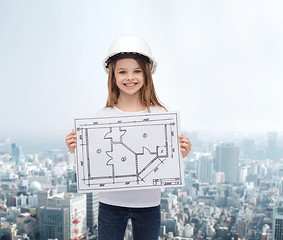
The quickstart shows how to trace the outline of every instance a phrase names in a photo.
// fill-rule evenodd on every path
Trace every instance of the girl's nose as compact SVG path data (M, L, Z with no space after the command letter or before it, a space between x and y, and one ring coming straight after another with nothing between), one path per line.
M127 78L129 81L133 81L134 77L134 75L130 73L129 73L127 77Z

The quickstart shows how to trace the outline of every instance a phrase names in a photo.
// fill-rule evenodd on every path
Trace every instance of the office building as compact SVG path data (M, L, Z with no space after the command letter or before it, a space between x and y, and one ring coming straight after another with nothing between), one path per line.
M275 207L273 214L273 219L272 230L273 240L282 240L283 238L283 207Z
M12 154L11 158L12 156L12 161L15 162L15 165L18 165L20 158L20 149L19 145L18 147L16 143L12 143L11 148L12 146Z
M39 207L43 206L47 206L47 200L51 195L51 190L49 189L44 189L46 190L41 190L37 191L38 201L38 205Z
M235 144L231 143L226 143L216 147L215 158L215 171L218 172L224 172L226 182L231 183L238 183L239 175L239 147L233 145Z
M248 222L247 220L242 218L238 218L236 224L236 231L239 236L241 239L245 239L248 232Z
M93 233L94 228L98 226L98 197L97 193L88 193L86 194L87 202L87 226L90 232Z
M68 208L54 207L48 207L42 206L39 210L40 233L40 239L45 240L52 239L56 239L61 240L70 239L70 235L69 226L70 225L69 210Z
M212 178L212 163L213 161L211 156L202 156L199 158L198 167L198 180L202 182L211 182Z
M268 132L267 135L267 147L266 152L267 158L271 159L272 160L277 160L277 139L278 137L276 132Z
M47 199L47 205L48 207L65 209L66 207L68 210L69 214L68 218L70 223L68 226L68 230L70 238L73 239L77 237L82 237L86 235L86 228L87 230L86 222L87 218L86 203L86 195L84 194L62 193L55 195Z
M98 194L96 193L86 193L87 219L87 227L90 233L93 233L95 227L96 228L98 224ZM77 189L76 174L75 170L67 170L67 186L68 192L73 193L77 193Z
M245 183L246 179L248 175L248 168L249 170L248 166L243 165L245 166L240 166L239 171L239 183Z
M225 176L224 172L213 172L212 177L212 184L220 184L225 182Z
M72 185L72 184L77 182L76 179L76 171L72 169L67 169L67 192L74 192L70 190L70 185Z

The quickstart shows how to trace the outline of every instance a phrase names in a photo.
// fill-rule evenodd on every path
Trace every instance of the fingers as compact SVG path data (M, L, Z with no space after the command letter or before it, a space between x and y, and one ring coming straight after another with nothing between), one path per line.
M184 152L188 152L189 153L191 149L191 144L183 143L181 143L180 148L181 146L181 151Z
M185 143L190 144L190 142L188 138L182 135L180 137L179 135L180 142L184 142Z
M76 139L76 136L74 131L73 131L67 135L65 139L66 144L67 143L70 142L75 139Z
M186 157L189 153L191 150L192 145L188 138L182 135L180 137L179 135L179 140L181 144L180 145L180 149L182 153L183 157Z
M75 149L77 144L75 132L73 129L72 132L67 135L65 139L66 145L68 149L72 152L75 152Z

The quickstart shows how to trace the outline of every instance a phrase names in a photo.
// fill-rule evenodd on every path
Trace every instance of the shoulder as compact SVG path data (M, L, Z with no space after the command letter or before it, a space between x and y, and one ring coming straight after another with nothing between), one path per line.
M166 109L162 108L164 107L156 106L151 106L150 109L152 113L156 113L167 112Z

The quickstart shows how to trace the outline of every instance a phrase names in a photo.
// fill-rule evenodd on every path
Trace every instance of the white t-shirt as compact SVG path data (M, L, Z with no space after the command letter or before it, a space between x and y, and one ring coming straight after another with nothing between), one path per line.
M155 188L153 189L130 190L116 191L107 191L98 193L98 200L103 203L117 206L128 207L137 207L135 208L144 207L152 207L156 206L160 204L161 193L160 188ZM95 117L105 117L114 116L129 115L144 113L148 113L147 110L136 112L126 112L122 111L116 107L108 107L102 109L96 113ZM156 113L167 112L164 108L157 106L151 106L150 109L152 113Z

